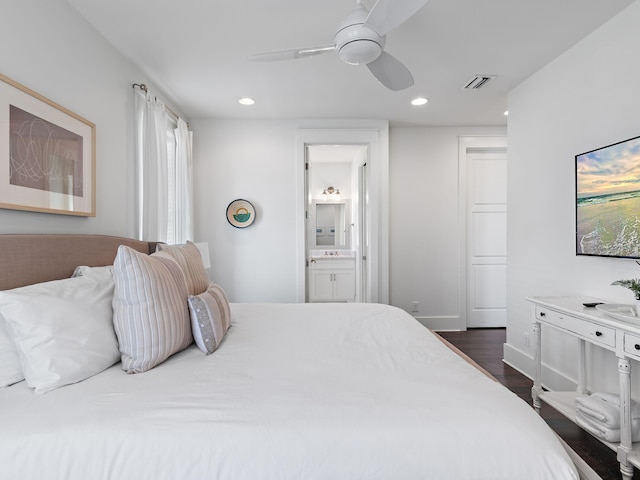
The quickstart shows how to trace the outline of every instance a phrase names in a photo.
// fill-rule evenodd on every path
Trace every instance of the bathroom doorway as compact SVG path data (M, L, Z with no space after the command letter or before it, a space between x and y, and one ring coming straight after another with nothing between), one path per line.
M296 133L296 226L297 302L307 302L307 284L309 223L307 217L311 203L310 194L310 183L316 177L308 175L308 147L365 147L362 162L352 169L347 185L351 184L350 197L351 226L352 242L350 248L355 250L355 261L356 300L362 302L389 303L389 183L388 123L369 120L369 122L348 122L352 127L328 129L315 129L301 128ZM346 278L338 272L325 272L325 277L337 282ZM325 188L332 187L337 190L342 187L327 183L317 195L321 195ZM361 232L354 238L354 232Z
M305 198L306 240L305 244L306 286L305 302L362 302L371 301L367 292L367 252L368 238L366 165L368 158L368 145L319 145L306 145L305 173Z

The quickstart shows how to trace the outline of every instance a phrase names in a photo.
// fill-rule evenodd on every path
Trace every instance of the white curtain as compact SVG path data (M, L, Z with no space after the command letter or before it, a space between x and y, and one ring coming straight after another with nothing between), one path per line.
M174 243L184 243L188 240L194 241L193 198L192 151L192 132L189 131L187 123L183 120L179 118L177 122L177 127L174 131L176 147L175 150L175 216Z
M188 131L188 125L181 119L177 119L177 128L173 128L174 122L170 119L165 106L151 93L135 89L136 164L137 176L137 234L139 239L149 241L160 241L172 244L193 240L192 145L192 133Z

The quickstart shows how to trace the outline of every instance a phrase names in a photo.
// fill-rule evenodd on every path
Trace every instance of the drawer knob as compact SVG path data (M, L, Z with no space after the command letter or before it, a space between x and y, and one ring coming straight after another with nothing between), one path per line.
M603 335L603 333L599 331L596 331L595 334L598 338L599 337Z
M640 344L635 344L634 347L636 350L640 350Z
M547 316L546 315L546 313L544 312L540 312L540 316L543 317Z

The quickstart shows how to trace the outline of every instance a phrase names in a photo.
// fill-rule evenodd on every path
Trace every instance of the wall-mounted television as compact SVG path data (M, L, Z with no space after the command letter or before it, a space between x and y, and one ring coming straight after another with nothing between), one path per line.
M640 136L587 152L575 156L576 206L576 254L585 255L630 258L640 258Z

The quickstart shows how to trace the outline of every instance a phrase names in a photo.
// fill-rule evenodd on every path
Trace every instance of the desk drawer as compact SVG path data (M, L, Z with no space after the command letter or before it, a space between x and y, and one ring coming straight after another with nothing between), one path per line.
M625 353L633 357L637 360L640 360L640 336L628 333L624 333L624 349Z
M581 319L540 306L536 306L536 318L542 322L553 325L561 329L567 330L580 336L592 343L615 348L616 340L615 329L607 327Z

